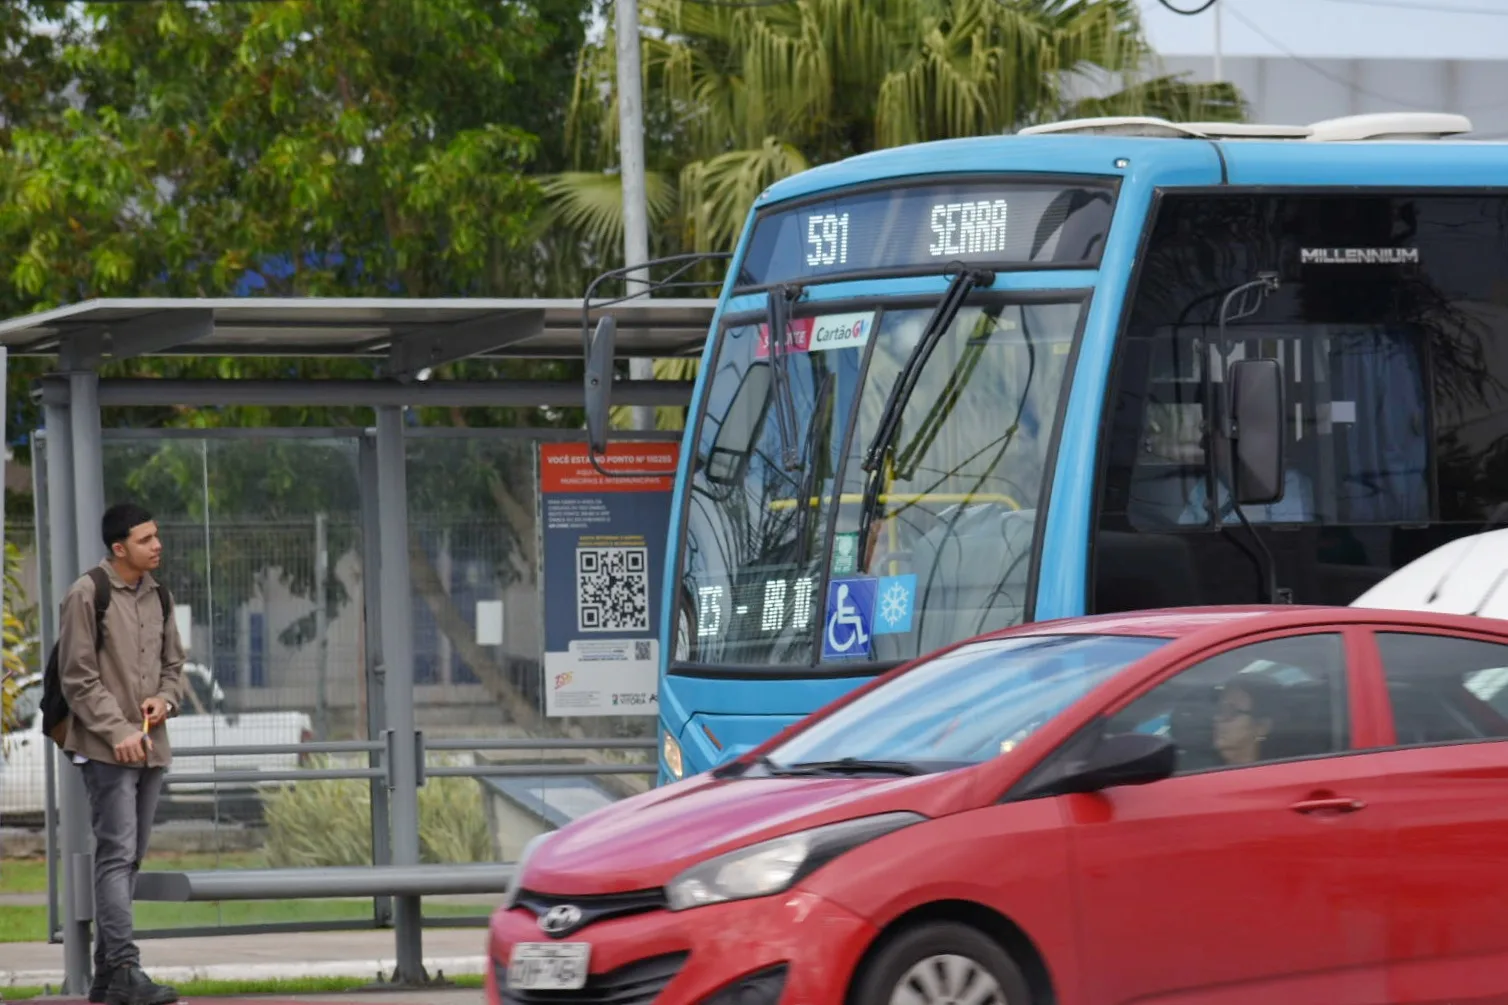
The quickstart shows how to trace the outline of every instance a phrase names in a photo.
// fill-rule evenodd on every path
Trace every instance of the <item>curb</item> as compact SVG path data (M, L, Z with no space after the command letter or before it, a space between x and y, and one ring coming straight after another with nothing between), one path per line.
M154 980L170 983L210 980L244 981L336 977L381 979L381 975L392 972L397 965L394 957L367 959L265 963L213 964L197 966L147 966L147 971ZM426 972L433 976L443 971L446 975L480 975L485 973L488 958L484 955L427 958L423 961ZM65 979L62 970L0 970L0 988L19 987L60 986Z

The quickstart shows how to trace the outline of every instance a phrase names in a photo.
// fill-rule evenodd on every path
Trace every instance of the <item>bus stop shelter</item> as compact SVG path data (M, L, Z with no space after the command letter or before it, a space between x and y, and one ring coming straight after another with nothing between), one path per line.
M34 390L43 405L48 483L45 506L47 560L53 574L51 609L97 551L104 500L101 409L120 406L370 406L375 412L371 481L363 481L363 518L376 532L364 550L377 567L375 603L368 600L380 672L383 741L344 744L372 754L374 790L385 789L387 862L367 869L281 870L256 877L257 884L286 882L292 896L319 896L318 890L381 890L395 898L396 982L423 981L420 903L422 893L466 888L474 868L419 866L418 793L424 769L424 742L415 727L404 409L411 407L520 407L581 405L581 382L431 379L435 368L464 359L582 359L583 337L599 314L576 300L457 299L234 298L96 300L0 322L0 379L6 356L45 356L56 362ZM56 862L64 892L60 914L68 993L87 988L91 953L92 862L89 814L81 778L57 756L52 769L57 779ZM102 366L142 356L260 356L365 358L379 364L370 380L196 380L101 378ZM619 357L671 357L699 355L714 311L712 300L642 299L613 304ZM614 385L615 405L685 405L691 390L687 383L621 380ZM52 645L51 617L43 615L43 653ZM184 887L189 877L160 877L163 889ZM489 873L494 885L504 864Z

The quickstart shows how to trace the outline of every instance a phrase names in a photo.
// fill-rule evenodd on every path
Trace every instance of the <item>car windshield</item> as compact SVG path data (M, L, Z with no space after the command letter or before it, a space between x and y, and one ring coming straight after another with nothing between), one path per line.
M781 768L855 760L907 763L923 767L949 767L980 762L1011 750L1093 688L1137 660L1167 643L1168 639L1117 635L1018 636L968 643L922 663L860 697L769 752L769 761Z
M890 391L926 328L935 304L821 310L801 304L791 325L791 348L771 359L767 329L758 319L724 328L706 392L687 501L676 645L677 661L755 669L836 661L899 661L1026 619L1036 514L1047 476L1073 342L1087 301L1083 294L1020 302L990 294L960 309L921 369L872 484L861 463L880 425ZM795 465L784 460L775 401L779 388L771 365L782 365L796 416ZM825 639L829 608L844 614L831 640Z

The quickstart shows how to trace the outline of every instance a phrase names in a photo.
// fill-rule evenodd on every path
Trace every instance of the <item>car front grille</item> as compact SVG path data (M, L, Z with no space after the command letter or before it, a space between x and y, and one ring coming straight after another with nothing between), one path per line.
M578 896L549 895L527 890L519 891L515 906L528 910L538 918L543 918L553 907L570 905L579 909L581 913L580 921L570 929L550 934L556 938L562 938L600 921L666 909L667 903L663 890L654 889L613 894Z
M643 959L602 974L591 975L583 989L571 991L532 992L510 990L507 986L507 965L505 961L494 960L494 969L501 1002L505 1005L646 1005L653 1002L682 968L689 954L684 952Z

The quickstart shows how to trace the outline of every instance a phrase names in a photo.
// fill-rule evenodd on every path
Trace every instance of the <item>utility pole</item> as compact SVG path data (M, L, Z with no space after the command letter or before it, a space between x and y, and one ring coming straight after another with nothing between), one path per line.
M644 118L638 8L637 0L616 0L616 61L618 93L620 158L623 203L625 268L631 269L649 261L649 245L644 147ZM636 405L632 410L634 430L654 429L654 407ZM630 378L636 380L653 380L653 360L635 358L630 360ZM630 294L647 288L647 273L639 272L639 282L629 280L626 292Z
M1212 6L1214 45L1213 70L1214 82L1219 83L1224 82L1223 67L1222 24L1221 3L1217 0Z

